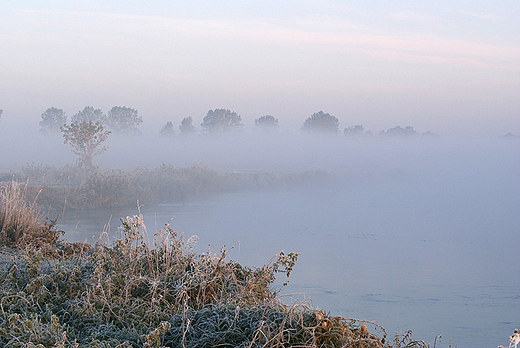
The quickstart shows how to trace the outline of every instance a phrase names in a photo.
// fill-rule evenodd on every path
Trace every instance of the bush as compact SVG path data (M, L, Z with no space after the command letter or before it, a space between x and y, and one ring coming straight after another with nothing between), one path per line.
M168 224L155 234L153 244L145 244L146 228L140 215L122 219L121 238L109 247L101 242L95 246L61 243L54 244L54 254L34 246L15 252L7 248L0 249L0 343L5 347L205 347L222 346L245 347L383 347L382 340L368 333L362 322L330 316L305 304L284 305L272 288L276 273L289 275L299 254L279 254L261 268L252 269L227 260L224 248L218 253L195 254L192 248L197 238L193 237L186 241L175 233Z

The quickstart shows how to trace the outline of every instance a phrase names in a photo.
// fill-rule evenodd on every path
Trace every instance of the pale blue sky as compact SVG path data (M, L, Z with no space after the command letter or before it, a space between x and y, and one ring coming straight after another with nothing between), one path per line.
M63 108L69 117L88 104L107 110L116 104L137 108L147 124L153 127L191 115L199 124L209 108L229 108L241 114L246 124L252 125L255 118L269 113L280 119L281 127L297 130L309 115L321 109L339 118L341 128L361 123L375 132L397 125L410 125L421 131L448 132L452 130L496 134L508 132L520 133L520 1L246 1L68 1L3 1L0 7L0 108L4 109L4 122L38 122L41 112L51 106Z

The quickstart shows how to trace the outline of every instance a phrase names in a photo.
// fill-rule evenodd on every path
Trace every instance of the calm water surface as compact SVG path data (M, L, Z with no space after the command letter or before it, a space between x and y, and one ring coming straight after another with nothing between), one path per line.
M414 337L432 344L437 333L443 336L439 347L484 347L508 346L508 338L520 324L520 260L518 251L520 218L520 178L517 163L506 162L498 163L492 157L474 165L454 161L440 167L426 162L417 163L417 170L358 176L337 185L262 192L250 192L219 195L179 202L140 207L150 234L172 218L171 227L188 237L198 235L197 251L204 252L210 247L216 253L224 244L231 248L230 258L247 265L261 266L281 250L301 253L290 282L283 292L291 299L302 300L310 296L314 305L334 314L352 318L372 320L384 326L390 335L412 329ZM67 230L66 239L93 242L104 228L109 228L111 236L115 236L120 217L135 214L138 210L127 208L81 212L66 212L60 216L60 228Z

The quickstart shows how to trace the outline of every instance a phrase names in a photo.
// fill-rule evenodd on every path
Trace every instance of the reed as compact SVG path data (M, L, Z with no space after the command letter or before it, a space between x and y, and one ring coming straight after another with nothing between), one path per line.
M98 169L86 172L81 170L77 167L71 166L58 167L45 165L28 165L0 174L0 181L14 181L22 183L28 183L31 188L31 192L38 192L38 201L40 205L47 207L54 207L58 212L66 208L73 209L132 206L138 201L145 204L182 199L192 196L249 189L282 187L287 185L290 179L281 175L266 173L220 173L201 164L195 164L189 167L177 167L170 165L164 165L151 169L139 167L131 170L104 170ZM32 200L36 197L27 197Z
M40 245L47 244L55 244L58 240L62 232L55 229L56 221L50 221L44 218L40 208L36 204L35 200L27 202L28 190L29 188L27 184L21 184L13 181L0 187L0 243L3 245L20 248L27 244L36 244Z

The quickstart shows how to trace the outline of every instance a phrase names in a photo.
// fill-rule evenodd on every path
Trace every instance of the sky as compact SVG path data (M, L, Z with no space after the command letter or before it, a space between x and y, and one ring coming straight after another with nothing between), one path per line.
M431 131L442 134L457 133L480 135L520 134L520 3L516 0L478 1L395 1L271 0L171 1L3 1L0 6L0 109L4 110L0 125L29 125L37 127L42 112L51 106L64 109L68 118L88 105L108 111L112 106L128 106L138 110L144 121L142 128L157 129L170 120L179 125L182 118L191 116L198 126L209 109L221 108L230 109L241 115L246 127L252 128L255 119L266 114L278 117L281 129L299 130L305 119L315 112L322 110L338 118L341 129L359 124L374 132L396 126L412 126L420 132Z

